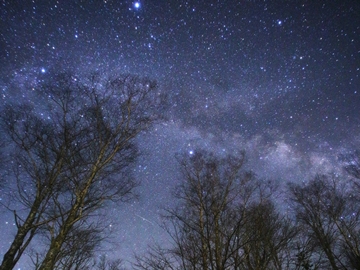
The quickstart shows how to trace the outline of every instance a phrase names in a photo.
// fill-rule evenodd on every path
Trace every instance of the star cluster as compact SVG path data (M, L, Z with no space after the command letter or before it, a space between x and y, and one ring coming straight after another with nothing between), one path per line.
M168 93L171 107L167 121L157 126L148 134L143 134L139 143L145 155L137 163L136 175L143 183L139 189L140 199L121 209L109 209L114 220L111 228L118 242L117 254L130 257L132 253L144 250L150 241L165 241L164 232L156 225L159 221L157 216L158 208L172 203L171 191L179 179L175 154L186 151L191 155L197 147L207 148L219 154L246 150L249 169L254 169L258 175L288 180L303 180L318 172L340 172L336 158L338 154L360 147L360 2L351 0L341 1L116 1L11 1L3 0L0 5L1 24L0 37L0 79L1 103L27 101L32 102L32 89L42 82L51 71L65 68L83 74L98 70L104 73L131 73L156 79L160 87ZM12 219L8 213L0 211L0 239L12 233ZM7 241L0 241L0 257L7 247Z

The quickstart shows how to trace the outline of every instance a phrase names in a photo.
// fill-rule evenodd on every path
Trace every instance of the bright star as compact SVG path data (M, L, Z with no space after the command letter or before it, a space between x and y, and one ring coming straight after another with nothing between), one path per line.
M140 2L134 2L134 7L135 9L139 9L141 6Z
M45 73L46 72L45 68L41 68L41 73Z

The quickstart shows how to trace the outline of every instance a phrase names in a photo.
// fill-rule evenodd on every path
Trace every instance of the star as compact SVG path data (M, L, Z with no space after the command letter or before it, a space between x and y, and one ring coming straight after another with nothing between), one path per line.
M141 7L141 3L137 1L136 3L135 1L133 5L135 9L140 9Z
M172 203L171 190L179 184L177 154L193 157L203 148L216 154L231 153L244 150L248 161L246 166L260 177L296 179L304 180L320 171L325 173L340 165L334 161L339 153L360 147L360 120L358 112L360 107L360 40L357 36L359 20L354 14L360 9L359 1L334 1L340 5L324 5L312 0L303 5L294 0L283 6L276 1L247 1L235 6L229 1L148 1L142 0L120 1L61 1L56 5L50 1L3 1L1 7L3 13L1 43L5 49L0 52L0 107L25 100L39 112L39 118L51 121L54 117L46 111L46 97L37 98L33 96L39 84L51 80L53 71L66 70L73 71L81 77L97 72L106 79L111 74L135 74L156 81L160 89L165 89L169 104L167 120L139 138L139 152L144 153L134 166L134 176L142 182L137 192L141 195L140 202L134 202L131 210L126 206L121 209L115 208L109 227L121 243L114 253L130 258L134 251L145 249L153 241L165 241L156 227L156 212L164 205ZM5 169L0 167L0 239L10 242L10 224L4 224L10 215L2 208L7 199L6 195L12 196L10 182L1 183ZM145 219L153 223L154 235L142 231ZM25 255L18 263L22 270L30 268ZM0 243L0 263L4 251L10 246ZM79 111L82 121L87 117ZM125 242L121 237L129 237ZM16 210L23 208L15 205Z

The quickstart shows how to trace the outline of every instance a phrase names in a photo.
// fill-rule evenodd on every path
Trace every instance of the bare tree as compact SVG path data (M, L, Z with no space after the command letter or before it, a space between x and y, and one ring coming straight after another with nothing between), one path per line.
M293 246L289 255L289 257L292 262L292 269L297 270L315 270L320 269L324 262L323 255L324 255L322 251L318 246L318 245L314 243L314 240L305 233L306 231L305 229L301 228L301 224L298 228L298 233L296 238L294 239L292 244Z
M47 205L53 192L58 189L58 183L57 178L63 169L64 157L62 154L64 147L55 140L56 135L50 124L45 122L33 113L33 108L28 105L13 106L6 107L2 114L2 121L4 129L8 134L9 142L15 146L12 152L13 164L13 170L16 181L10 192L15 198L15 201L19 203L28 211L24 216L13 210L17 231L14 239L4 257L0 269L12 269L20 258L26 248L40 227L50 221L44 219L43 215Z
M68 234L63 244L61 251L58 256L56 264L54 269L71 270L76 270L85 269L88 265L92 263L94 257L98 250L103 239L101 229L102 228L93 223L85 224L88 222L84 221L75 225Z
M341 155L339 157L340 162L342 162L344 168L347 173L352 177L351 182L350 192L347 192L347 198L348 204L346 208L346 212L341 220L341 227L340 231L344 237L344 241L342 250L345 255L347 259L347 264L350 268L355 269L360 269L360 194L360 151L356 150L352 153Z
M303 237L308 238L308 243L312 245L311 249L318 253L319 258L324 254L327 262L320 267L328 267L332 269L357 269L348 264L345 256L347 251L358 253L359 248L358 243L359 240L358 231L352 230L359 227L359 207L358 203L355 204L349 200L349 194L345 186L340 183L339 179L335 179L319 175L305 185L295 184L290 184L290 194L297 221L303 226Z
M151 248L147 255L141 257L137 255L136 269L215 269L219 270L232 269L267 269L272 266L276 269L281 269L283 256L290 240L294 233L287 225L284 218L278 214L270 200L272 188L263 182L255 178L252 173L243 172L244 154L236 156L217 157L209 152L198 150L192 155L182 155L179 160L182 174L182 183L177 187L174 195L179 203L177 207L166 210L164 227L172 241L172 247L162 247L158 245ZM255 256L255 248L265 245L261 252L265 253L264 263L250 262Z
M98 75L91 76L89 80L81 80L72 74L59 74L39 89L37 98L44 100L42 106L19 105L7 106L2 114L3 126L15 148L13 157L17 183L17 201L25 206L28 212L21 216L14 211L15 221L18 229L14 240L5 255L0 270L12 269L32 239L40 229L47 231L50 241L49 247L39 269L53 269L63 257L65 245L78 225L90 218L90 214L105 206L108 201L124 202L134 196L133 189L139 184L131 175L131 166L138 155L135 140L138 134L152 126L152 124L161 118L160 110L163 104L163 97L157 90L156 84L149 80L131 76L123 76L102 80Z
M100 226L93 221L83 220L74 226L69 233L58 256L58 258L54 269L68 270L87 269L95 265L94 258L100 251L102 242L106 237L103 232L104 227ZM44 249L31 249L27 252L34 265L34 269L39 269L42 263L44 256L43 251L46 251L50 241L47 230L44 232L38 232L44 238L37 241Z
M133 263L133 269L150 270L155 270L153 269L162 270L172 270L179 269L179 259L176 254L173 254L168 248L160 246L160 245L156 243L149 247L149 251L145 254L139 255L135 255L135 263Z
M297 234L297 230L289 219L279 213L276 209L273 201L267 199L260 202L256 202L247 208L245 220L244 234L246 237L242 250L244 257L242 261L242 269L279 269L277 270L288 268L290 264L290 257L292 246L292 242Z

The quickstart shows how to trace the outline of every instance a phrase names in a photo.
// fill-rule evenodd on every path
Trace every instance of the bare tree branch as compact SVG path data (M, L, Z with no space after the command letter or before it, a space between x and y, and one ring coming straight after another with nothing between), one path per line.
M164 102L164 97L157 89L156 84L150 80L128 75L115 77L105 80L98 74L94 74L88 79L81 79L70 73L62 73L53 76L36 91L39 99L43 100L42 106L36 108L26 104L17 106L13 104L6 107L2 114L2 124L8 135L9 141L15 148L13 156L17 190L17 200L29 210L25 217L14 214L18 230L15 238L5 255L0 269L12 269L38 230L47 230L51 240L49 248L39 269L54 269L65 251L69 238L75 231L84 235L85 231L74 229L84 221L92 217L90 215L110 201L125 202L135 196L133 190L139 184L131 175L131 167L139 154L135 141L137 135L162 118L161 112Z

